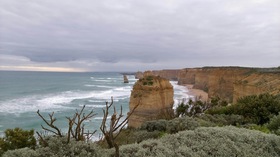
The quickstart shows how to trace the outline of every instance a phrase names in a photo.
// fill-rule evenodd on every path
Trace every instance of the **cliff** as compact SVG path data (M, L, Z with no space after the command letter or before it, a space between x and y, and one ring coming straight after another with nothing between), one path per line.
M173 70L151 71L151 73L156 74L165 78L169 79L178 80L178 85L188 84L192 84L194 89L199 89L203 90L209 94L209 98L217 96L229 102L235 102L240 97L256 94L266 93L267 92L273 94L280 94L280 68L257 68L235 67L203 67L201 68L189 68L178 70ZM139 77L141 74L143 78L143 73L139 73Z
M129 105L130 111L137 105L139 104L139 105L131 116L128 121L128 126L131 127L135 128L140 127L142 123L149 120L153 120L158 118L161 113L172 109L174 101L173 99L174 93L173 87L169 82L168 80L160 77L151 75L151 73L146 73L145 75L134 84L133 89L131 93Z
M233 102L236 102L237 99L241 97L251 95L251 93L258 94L264 93L265 92L276 95L276 94L280 94L280 72L278 73L267 73L257 72L259 73L254 73L247 76L239 80L234 83L233 100Z
M195 88L203 90L207 92L210 98L216 96L229 102L235 102L240 97L246 96L248 95L259 94L267 92L273 94L279 94L280 90L279 73L280 75L279 69L263 68L254 68L232 67L205 67L201 68L184 69L179 72L178 77L178 84L193 84Z

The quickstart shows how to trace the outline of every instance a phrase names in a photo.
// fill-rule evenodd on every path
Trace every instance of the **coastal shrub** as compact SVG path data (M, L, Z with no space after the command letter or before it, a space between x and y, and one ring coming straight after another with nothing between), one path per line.
M155 139L160 138L166 135L166 132L162 131L156 131L158 130L152 131L143 130L135 129L128 128L121 131L116 141L120 146L134 143L139 143L148 139ZM107 143L103 140L96 142L103 148L108 148Z
M245 157L250 156L263 157L280 156L280 137L272 134L265 134L258 131L237 128L232 126L228 127L211 127L205 128L201 127L194 130L183 131L176 134L170 135L165 136L159 139L152 139L136 144L122 146L120 149L121 156L126 157L140 157L144 156L155 157L180 157L187 156L192 157L225 156L241 156Z
M236 126L245 124L246 122L243 116L239 115L230 114L232 115L218 114L213 115L207 114L203 114L196 118L201 119L202 119L208 122L210 122L218 126L231 125L232 125ZM203 124L202 126L204 126Z
M211 97L211 101L209 102L204 102L198 98L194 99L196 100L189 99L187 103L184 99L180 102L179 103L176 109L176 116L178 117L187 115L188 116L193 116L200 115L205 112L212 108L223 107L228 105L228 102L219 98L218 96L214 96L216 97Z
M177 117L186 116L195 116L199 114L201 114L207 110L212 106L211 104L206 102L202 102L201 100L197 100L193 101L192 99L189 99L188 102L185 102L185 100L181 100L183 101L179 103L175 111Z
M275 96L267 93L264 94L247 96L242 98L238 99L236 104L234 105L223 107L213 108L207 111L207 113L212 114L231 114L242 115L247 122L254 123L260 125L262 125L270 121L268 120L274 116L274 115L278 115L278 112L280 112L280 100L279 96Z
M269 130L273 133L277 135L280 135L280 112L278 115L273 117L274 118L271 118L270 122L266 125Z
M163 137L163 136L167 134L163 131L154 131L150 132L143 130L137 130L139 131L135 131L135 133L133 135L136 139L134 143L136 142L139 143L146 140L151 139L155 139Z
M186 116L187 117L180 118L176 118L170 121L168 121L167 127L166 129L168 133L176 133L180 131L187 130L193 130L201 125L199 123L196 119Z
M176 133L180 131L187 130L193 130L199 127L204 127L232 125L237 126L245 124L243 116L237 115L226 115L224 114L218 115L201 114L203 115L192 117L187 116L181 117L180 117L170 120L160 120L148 121L142 124L140 128L142 130L147 130L148 132L157 131L164 131L168 133Z
M144 157L142 156L151 157L201 157L222 156L263 157L280 156L280 137L273 134L265 134L259 131L251 130L229 126L225 127L201 127L191 130L182 131L171 135L166 134L165 136L157 139L150 139L137 143L120 146L120 156L125 157ZM67 138L56 138L49 138L50 145L46 147L41 147L35 150L28 148L7 151L2 157L16 157L20 156L25 157L41 157L45 156L58 157L63 156L72 157L76 156L79 157L84 156L86 157L91 156L106 157L114 155L114 149L104 149L93 143L87 143L80 141L71 140L67 145Z
M190 106L189 107L189 103L184 103L184 101L183 101L181 102L180 102L178 106L177 106L175 111L176 113L176 115L177 117L184 116L186 115Z
M86 143L82 141L77 141L73 139L68 143L67 138L63 137L52 137L48 138L48 146L46 147L40 147L35 150L25 148L23 149L19 149L11 151L7 151L3 156L4 157L16 157L20 156L25 157L40 157L44 156L59 157L63 156L72 157L99 157L101 153L100 151L101 149L95 144L91 142Z
M264 125L250 124L246 124L241 126L240 127L252 130L256 130L260 131L264 133L270 133L270 130Z
M166 129L167 121L162 119L160 120L148 121L143 123L140 128L143 130L146 130L150 132L157 130L158 131L166 131Z
M3 156L4 157L39 157L40 155L37 151L26 147L27 148L23 148L14 150L10 150L6 152Z
M187 117L176 118L168 121L166 120L160 120L148 121L142 124L140 128L140 129L145 130L149 131L147 132L160 131L165 131L168 133L175 133L179 131L190 129L194 129L200 125L192 118L190 117L185 116Z
M36 140L34 136L34 130L24 130L20 128L16 128L12 129L9 129L5 130L3 138L0 138L0 155L6 151L8 150L12 150L21 148L28 147L34 149L36 145Z

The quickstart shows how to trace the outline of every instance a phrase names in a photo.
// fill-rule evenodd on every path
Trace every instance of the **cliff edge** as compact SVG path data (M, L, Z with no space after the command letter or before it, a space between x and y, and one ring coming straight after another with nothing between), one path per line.
M171 70L153 71L150 72L156 75L172 80L178 80L178 84L181 85L189 84L192 85L194 89L200 89L208 93L210 99L217 96L226 101L235 103L238 98L245 96L264 93L276 94L280 94L280 68L258 68L236 67L204 67L200 68L187 68L179 70ZM140 78L144 76L144 74L139 72L135 75Z
M153 74L148 72L144 74L143 78L140 79L134 84L133 89L131 93L129 105L130 111L137 105L139 104L139 106L135 109L133 114L129 117L128 122L128 126L131 127L136 128L140 127L143 122L151 120L157 119L160 113L170 110L172 110L173 105L174 101L173 99L174 93L173 87L170 83L169 80L162 78L161 77L152 75Z

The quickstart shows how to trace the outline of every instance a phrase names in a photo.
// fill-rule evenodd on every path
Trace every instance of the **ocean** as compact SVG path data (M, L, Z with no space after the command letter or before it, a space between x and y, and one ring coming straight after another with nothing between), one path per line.
M54 112L54 117L57 119L55 123L64 132L66 131L68 122L66 117L72 117L76 110L80 110L84 105L86 106L85 110L87 113L93 109L97 115L85 123L86 129L91 131L96 130L95 138L99 138L100 134L99 127L103 117L102 109L105 107L105 102L110 101L112 96L114 101L114 105L119 112L122 105L125 116L129 109L129 102L130 94L134 84L138 80L132 75L128 75L129 83L127 84L123 83L123 77L120 73L114 72L89 72L79 73L57 72L30 72L8 71L0 71L0 135L3 135L3 133L6 129L18 127L25 129L33 129L37 131L41 131L41 125L46 126L43 121L36 113L38 109L42 115L48 118L48 114ZM188 99L193 96L188 95L188 92L186 88L178 85L175 81L171 81L174 88L174 95L175 105L184 98Z

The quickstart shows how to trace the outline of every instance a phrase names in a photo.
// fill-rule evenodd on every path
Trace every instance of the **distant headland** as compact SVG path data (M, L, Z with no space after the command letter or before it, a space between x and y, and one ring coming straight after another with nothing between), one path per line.
M179 85L187 85L193 89L201 90L208 93L209 98L217 96L229 102L236 102L237 99L241 97L256 94L266 93L275 94L275 95L280 93L280 67L270 68L258 68L244 67L228 66L226 67L206 67L190 68L178 69L154 70L150 72L156 75L171 80L177 80ZM140 78L143 77L143 72L137 72L135 75L136 78Z

